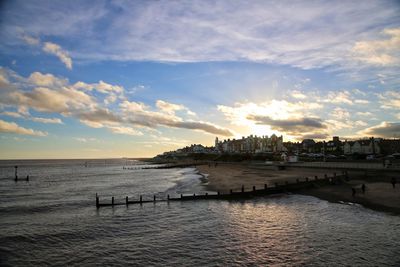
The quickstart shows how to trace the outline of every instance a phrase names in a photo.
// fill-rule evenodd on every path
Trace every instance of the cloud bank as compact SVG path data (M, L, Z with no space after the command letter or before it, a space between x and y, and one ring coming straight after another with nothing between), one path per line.
M247 115L247 119L254 121L258 124L263 124L271 126L271 128L282 132L293 133L303 132L307 132L320 129L325 129L328 127L324 124L323 124L321 119L317 118L300 118L278 119L274 119L268 116L252 115Z
M0 73L3 88L0 92L0 109L5 109L0 115L29 119L36 122L49 123L62 123L61 118L52 118L34 117L30 115L29 110L45 113L58 114L64 117L72 117L76 118L86 125L93 128L106 128L114 133L141 136L145 130L155 130L159 127L164 127L197 130L207 133L225 136L233 135L232 130L205 121L189 119L185 116L193 117L194 113L183 105L171 103L158 99L155 104L156 109L139 102L130 100L126 97L122 86L109 84L103 81L90 84L81 81L71 84L67 79L48 74L43 74L36 71L26 78L21 76L10 70L2 68ZM184 114L177 114L184 111ZM19 132L24 131L19 128Z
M368 136L382 137L385 138L400 138L400 122L382 122L381 124L371 127L368 128L358 133L360 134Z

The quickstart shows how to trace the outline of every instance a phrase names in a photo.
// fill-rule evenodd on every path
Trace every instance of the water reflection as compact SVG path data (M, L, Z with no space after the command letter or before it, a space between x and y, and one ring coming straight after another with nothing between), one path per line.
M224 211L223 215L226 219L227 230L230 237L234 239L236 250L240 251L239 258L245 258L248 263L252 263L264 265L267 264L304 263L308 261L308 257L302 251L306 245L303 238L306 228L304 222L305 214L292 205L288 205L283 201L278 198L265 201L230 202L226 204L228 207L221 209Z

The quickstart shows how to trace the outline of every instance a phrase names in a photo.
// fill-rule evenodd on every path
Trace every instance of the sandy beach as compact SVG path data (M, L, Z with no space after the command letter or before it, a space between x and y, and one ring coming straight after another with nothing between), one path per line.
M306 177L312 178L316 176L322 177L326 174L331 177L335 173L342 173L338 170L313 169L299 168L291 168L284 170L278 170L265 166L258 166L242 164L228 164L220 163L216 166L201 165L196 168L207 177L206 187L211 191L229 192L229 190L237 191L241 190L242 184L246 190L250 190L254 185L257 188L263 188L265 184L272 186L277 182L281 184L286 181L291 182L295 182L297 178L302 179ZM400 177L397 177L398 183L394 189L390 181L390 177L375 178L367 177L362 173L349 172L350 181L337 185L327 186L303 190L295 193L310 195L333 202L344 203L357 203L372 209L400 214ZM366 184L366 191L362 194L361 185ZM352 187L356 188L356 194L352 197Z

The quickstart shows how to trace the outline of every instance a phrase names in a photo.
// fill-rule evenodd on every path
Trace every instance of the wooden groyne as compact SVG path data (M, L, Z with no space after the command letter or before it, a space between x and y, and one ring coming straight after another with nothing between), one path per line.
M315 176L312 178L306 177L301 179L297 179L293 184L286 181L283 183L275 183L271 185L264 184L263 188L257 188L254 186L249 190L242 185L241 190L237 191L230 190L229 193L223 193L219 192L211 194L207 193L203 194L187 194L176 197L171 197L167 194L167 198L158 198L154 194L152 199L144 200L141 194L138 199L133 200L126 196L124 202L116 202L113 196L110 202L100 202L100 198L96 193L96 207L98 208L108 206L138 204L175 201L213 200L230 200L247 199L258 196L265 196L282 193L294 192L308 188L333 185L340 183L344 180L348 180L348 176L347 172L343 172L340 176L335 173L331 177L326 174L322 177Z
M157 166L138 167L123 167L123 169L131 170L150 169L163 169L178 168L195 167L199 165L205 165L209 163L203 162L193 162L191 163L182 163L172 164L168 164Z

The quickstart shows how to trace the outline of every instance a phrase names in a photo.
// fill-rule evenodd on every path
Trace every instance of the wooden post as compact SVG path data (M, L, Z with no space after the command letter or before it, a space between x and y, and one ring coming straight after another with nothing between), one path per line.
M114 197L112 197L112 205L114 205Z
M267 184L264 184L264 189L267 190Z
M230 190L230 194L234 193L233 192L231 188Z
M256 190L256 187L254 185L253 187L253 192L257 191Z
M15 181L19 180L18 179L18 173L17 172L18 166L15 166Z
M128 196L126 196L126 205L128 205Z
M156 195L153 196L153 201L156 202Z
M244 185L242 185L241 190L242 194L244 191Z
M29 181L29 175L27 175L26 180L27 181Z
M99 204L99 198L96 192L96 206L98 209L100 205Z
M180 194L180 198L182 199L183 198L183 194Z

